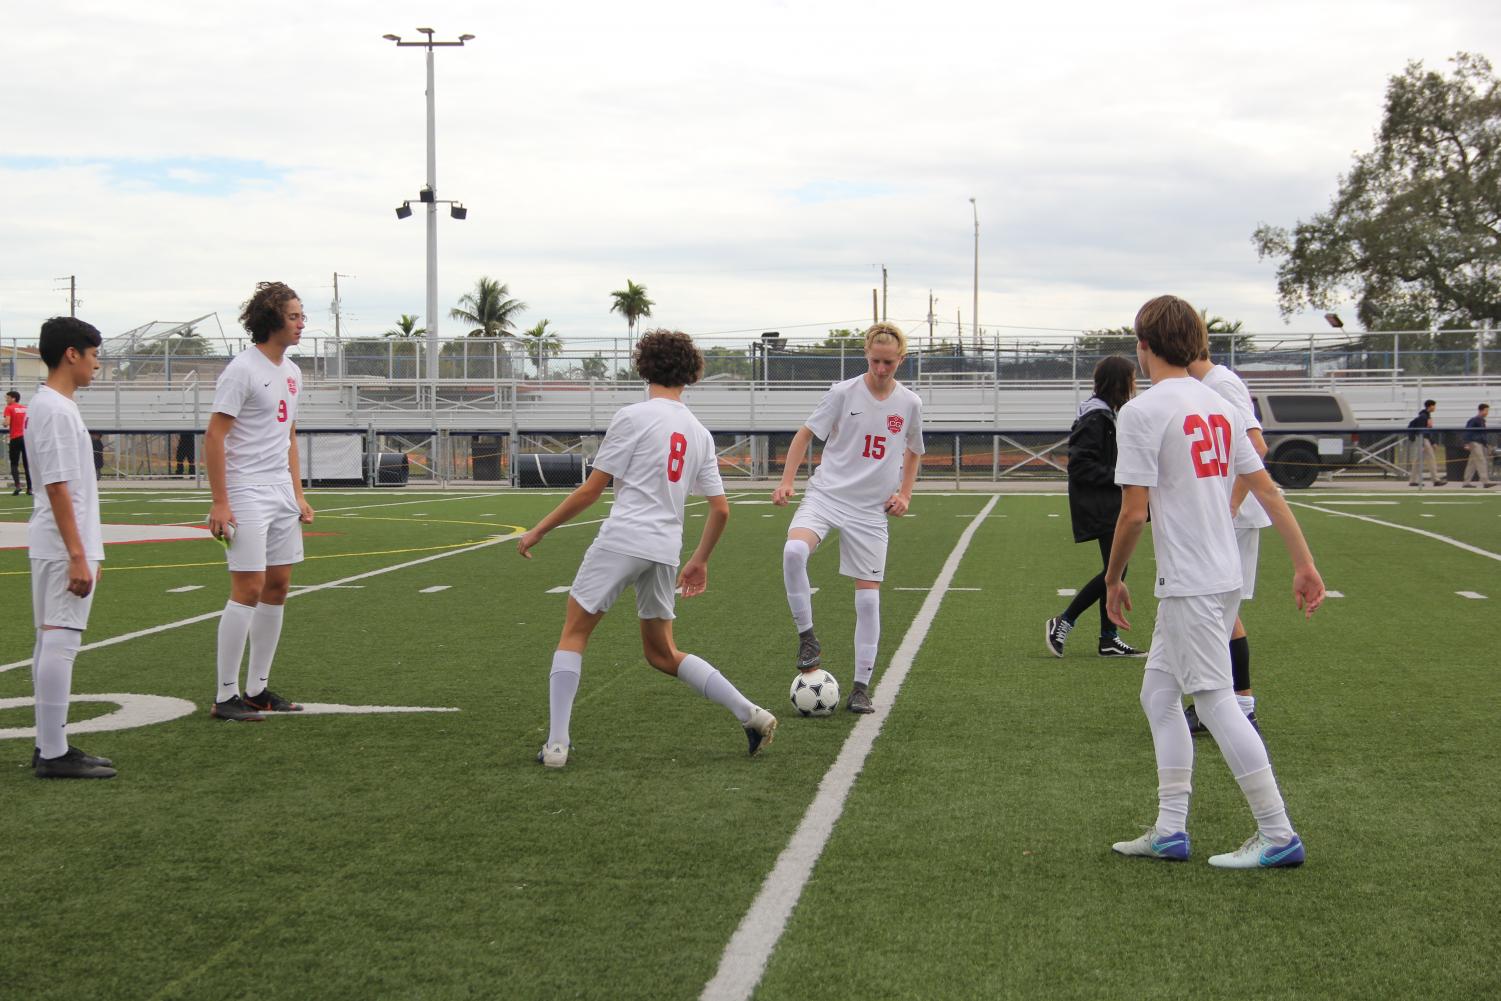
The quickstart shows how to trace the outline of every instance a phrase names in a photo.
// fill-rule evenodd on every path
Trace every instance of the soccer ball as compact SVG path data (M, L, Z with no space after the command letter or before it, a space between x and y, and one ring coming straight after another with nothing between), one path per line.
M838 706L840 695L838 682L832 674L821 668L805 672L799 671L792 682L790 693L791 704L802 717L819 717L831 715Z

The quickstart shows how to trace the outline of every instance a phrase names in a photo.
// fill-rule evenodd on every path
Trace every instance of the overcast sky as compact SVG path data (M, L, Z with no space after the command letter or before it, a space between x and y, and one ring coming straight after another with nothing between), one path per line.
M443 334L464 332L445 312L483 274L499 279L565 338L624 335L608 293L635 279L657 303L653 320L697 334L727 331L809 333L867 322L882 263L889 269L891 318L924 330L930 288L943 321L971 323L974 196L980 217L980 325L1009 336L1026 328L1093 328L1127 323L1143 299L1168 290L1261 332L1327 330L1320 316L1279 317L1271 262L1258 261L1249 236L1260 221L1289 225L1325 208L1353 153L1370 147L1388 79L1413 58L1440 69L1461 48L1501 60L1501 5L1492 0L1065 3L891 2L548 2L468 3L151 1L148 5L58 0L9 8L0 43L0 180L7 195L0 237L0 337L33 337L41 320L68 308L58 276L78 275L81 315L110 336L151 320L182 320L217 311L227 332L256 280L282 279L301 291L315 331L332 332L332 274L341 277L346 336L377 335L425 305L424 218L393 215L425 182L424 55L381 40L386 31L414 39L418 25L477 39L437 53L438 196L464 202L468 221L439 217L439 301Z

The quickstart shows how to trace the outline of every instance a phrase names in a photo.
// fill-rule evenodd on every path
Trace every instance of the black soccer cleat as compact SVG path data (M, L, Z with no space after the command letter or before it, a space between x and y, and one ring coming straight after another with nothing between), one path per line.
M754 756L773 741L778 722L775 716L763 708L755 707L750 720L743 726L748 742L748 755Z
M266 689L256 695L246 695L243 701L248 708L256 712L303 712L303 706L286 699L270 690Z
M846 705L849 712L860 714L869 714L874 712L874 708L865 685L856 682L848 696Z
M111 759L90 755L83 751L70 745L68 751L77 751L81 758L90 764L111 769L114 763ZM34 747L31 761L31 765L34 769L41 759L39 748Z
M250 708L238 694L229 699L217 702L211 707L210 714L212 718L229 721L252 722L264 721L264 717Z
M34 773L37 778L50 779L107 779L115 777L117 773L113 767L92 763L99 759L92 759L76 748L70 747L66 753L54 758L38 758L34 767Z
M799 644L796 668L805 672L821 665L821 645L811 628L805 632L799 634Z
M1198 734L1208 732L1208 727L1198 718L1195 705L1189 705L1184 711L1185 718L1191 734Z
M1104 657L1146 657L1148 652L1139 650L1127 644L1117 636L1101 637L1098 644L1098 655Z

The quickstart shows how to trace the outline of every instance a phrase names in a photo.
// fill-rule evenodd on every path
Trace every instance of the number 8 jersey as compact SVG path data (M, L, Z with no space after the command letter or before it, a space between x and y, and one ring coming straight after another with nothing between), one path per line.
M712 436L683 403L659 397L624 407L613 417L596 457L593 468L614 477L614 505L594 544L605 550L673 566L680 563L685 502L690 493L708 497L724 495Z
M1156 563L1156 597L1174 597L1238 591L1242 585L1240 561L1229 507L1234 477L1264 468L1246 436L1244 417L1227 400L1195 379L1187 376L1162 380L1123 406L1117 420L1118 456L1115 475L1116 484L1148 487Z
M851 520L886 523L884 505L900 486L905 451L920 455L924 452L921 401L917 394L897 382L885 400L876 400L870 393L863 375L833 385L804 425L824 443L820 461L809 483L807 495Z
M300 368L286 356L279 365L271 362L262 351L252 345L233 359L217 379L212 410L236 418L226 438L226 487L289 484L291 479L289 464L290 428L295 423L301 386Z

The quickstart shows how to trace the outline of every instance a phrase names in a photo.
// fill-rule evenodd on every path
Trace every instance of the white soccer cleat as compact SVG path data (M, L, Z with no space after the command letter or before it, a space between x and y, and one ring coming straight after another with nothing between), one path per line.
M744 726L749 746L749 754L753 756L773 741L778 722L775 716L764 708L756 707L749 721Z
M561 743L546 743L537 756L537 760L547 768L563 768L567 763L569 752L568 745Z
M1169 861L1186 861L1190 856L1190 841L1186 832L1178 832L1165 836L1158 835L1154 828L1150 828L1138 838L1113 844L1111 849L1120 855L1159 859Z
M1234 852L1211 856L1208 861L1211 866L1229 869L1250 869L1300 866L1305 860L1304 846L1296 833L1287 844L1277 845L1259 831Z

